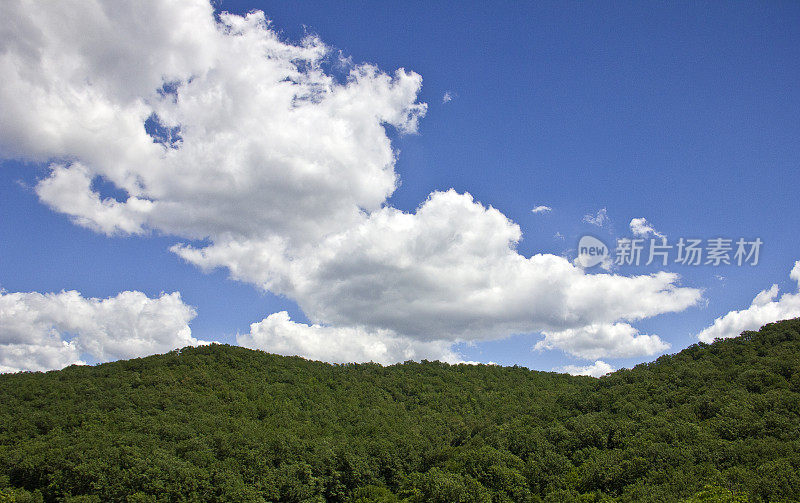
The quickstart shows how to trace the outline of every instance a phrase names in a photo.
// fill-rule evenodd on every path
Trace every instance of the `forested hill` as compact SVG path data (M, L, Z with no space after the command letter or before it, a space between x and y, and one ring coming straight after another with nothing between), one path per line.
M760 501L800 501L800 320L789 320L710 345L699 344L673 355L598 379L532 371L516 367L449 365L432 361L383 367L375 364L331 365L222 345L190 348L163 355L45 373L0 375L0 502L17 501L187 502L192 501L269 502L381 502Z

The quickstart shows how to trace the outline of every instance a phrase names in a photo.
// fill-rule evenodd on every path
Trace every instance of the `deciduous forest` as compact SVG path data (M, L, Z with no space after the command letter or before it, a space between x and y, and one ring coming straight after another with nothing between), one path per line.
M775 323L736 338L694 345L676 354L596 379L493 365L452 365L427 361L382 367L376 364L334 365L224 345L193 347L166 354L93 366L73 366L46 373L20 373L0 376L0 502L566 502L702 501L769 502L800 501L800 319Z

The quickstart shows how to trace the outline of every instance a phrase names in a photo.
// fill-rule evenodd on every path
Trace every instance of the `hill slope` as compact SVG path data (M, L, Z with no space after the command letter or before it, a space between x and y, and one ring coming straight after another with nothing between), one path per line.
M386 367L373 364L331 365L222 345L193 348L145 358L51 372L0 375L0 501L219 501L244 502L357 501L462 502L673 501L691 497L698 501L799 501L800 481L800 320L789 320L710 345L699 344L673 355L598 379L532 371L515 367L449 365L436 362L410 363Z

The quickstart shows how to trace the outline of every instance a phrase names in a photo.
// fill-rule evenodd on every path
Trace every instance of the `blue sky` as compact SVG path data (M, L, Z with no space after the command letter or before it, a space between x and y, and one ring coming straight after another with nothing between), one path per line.
M797 282L788 275L800 257L797 244L800 137L800 7L795 2L741 3L476 3L405 2L392 5L379 2L219 2L214 9L243 15L255 9L262 10L284 43L297 44L305 35L316 35L331 51L359 63L371 63L391 76L399 67L422 76L417 102L427 103L427 110L411 135L385 126L398 157L394 166L401 184L382 204L412 214L435 191L469 192L479 203L495 208L520 227L522 237L516 248L520 255L549 254L574 258L578 238L589 233L608 243L631 234L630 219L643 218L669 238L761 238L764 242L758 266L624 266L611 272L628 277L664 270L680 274L677 286L702 289L702 298L688 307L639 319L623 318L643 334L657 334L671 348L648 354L578 357L561 347L533 351L541 333L509 329L487 341L474 337L453 347L464 360L521 365L545 371L602 360L616 368L654 359L658 354L677 351L697 341L697 335L729 311L747 309L756 294L777 283L781 292L797 292ZM51 174L50 162L81 157L77 152L36 153L12 147L18 140L13 124L0 129L3 162L0 180L0 286L7 292L57 292L76 289L85 298L111 298L123 291L141 291L149 298L176 291L198 314L189 324L194 339L236 343L236 336L274 312L286 311L294 322L353 327L360 319L325 306L312 319L286 291L259 287L246 279L232 279L226 266L205 272L168 250L178 242L202 246L217 239L171 231L153 224L147 233L106 233L74 223L74 214L37 194L36 185ZM609 221L602 228L583 221L605 207ZM114 195L115 185L97 178L93 186L102 197ZM794 303L776 307L776 312L793 313ZM540 204L553 210L531 213ZM83 355L83 361L98 361L97 356ZM65 341L73 335L63 328ZM588 274L604 274L598 267Z

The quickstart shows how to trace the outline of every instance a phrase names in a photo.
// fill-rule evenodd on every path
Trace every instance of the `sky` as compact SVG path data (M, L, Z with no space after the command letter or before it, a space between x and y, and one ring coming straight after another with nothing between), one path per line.
M0 5L0 335L0 371L45 370L149 355L191 345L219 342L331 362L430 360L489 363L597 375L800 314L797 195L800 184L800 6L793 2L735 3L687 2L547 2L533 3L164 1L37 4L13 0ZM704 254L697 265L680 261L678 244L693 240ZM606 250L590 267L578 244L587 235ZM625 260L619 244L635 238L643 246L642 261ZM646 264L651 245L661 243L667 260ZM737 264L738 241L752 254Z

